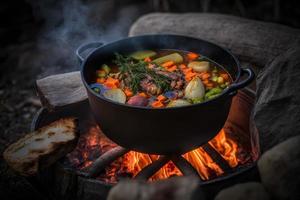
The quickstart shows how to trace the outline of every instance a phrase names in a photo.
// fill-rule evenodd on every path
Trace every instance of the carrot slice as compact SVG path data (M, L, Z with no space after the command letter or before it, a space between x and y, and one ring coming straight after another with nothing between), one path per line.
M174 65L174 62L172 61L166 61L168 62L164 62L161 66L165 68L168 68Z
M198 54L191 52L187 54L188 59L190 60L194 60L198 58L200 56Z
M220 75L224 80L228 80L229 79L229 75L224 73L220 74Z
M139 95L144 97L147 98L147 96L144 92L140 92L142 93L139 93Z
M97 78L96 82L99 83L103 84L105 82L105 78Z
M183 73L186 74L193 72L193 69L191 68L185 68L187 69L183 69Z
M177 70L177 66L175 65L172 66L166 69L167 71L172 72L176 70Z
M193 79L193 78L198 74L193 72L189 72L185 74L185 77L186 81L189 81Z
M214 86L213 83L208 83L204 85L208 87L210 88Z
M187 69L187 66L184 64L180 64L179 67L181 70Z
M208 84L204 86L208 89L212 89L213 88L213 84Z
M162 101L166 100L166 97L163 95L159 95L157 98L157 100L162 102Z
M150 105L155 108L159 108L164 107L164 104L160 101L155 101Z
M129 97L133 96L133 92L128 88L127 87L124 91L125 95L128 97Z
M200 77L204 80L210 78L211 75L209 73L205 73Z
M150 57L147 57L143 60L146 62L151 62L152 61Z
M111 78L113 77L108 77L104 83L104 85L110 88L117 88L119 85L119 80L117 79Z
M205 85L209 84L209 80L207 79L206 79L202 81L204 85L205 83Z

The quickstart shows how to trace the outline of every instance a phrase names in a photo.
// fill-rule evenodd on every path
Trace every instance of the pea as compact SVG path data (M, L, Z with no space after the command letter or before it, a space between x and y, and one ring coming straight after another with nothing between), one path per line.
M218 77L217 76L213 76L212 79L212 81L217 82L218 81Z
M224 82L224 78L223 77L219 77L218 76L217 81L219 84L223 84Z

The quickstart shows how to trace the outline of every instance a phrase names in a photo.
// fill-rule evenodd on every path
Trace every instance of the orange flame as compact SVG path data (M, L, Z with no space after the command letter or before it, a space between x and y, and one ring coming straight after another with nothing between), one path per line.
M231 167L236 167L239 163L238 157L237 154L238 147L237 143L233 141L233 140L226 136L224 129L222 129L215 138L210 141L209 144L226 160Z
M191 164L198 172L202 179L207 180L220 175L224 173L224 172L212 158L201 147L183 155L184 158L191 163ZM227 137L225 131L222 129L219 133L213 140L209 142L221 155L229 164L231 167L235 167L238 163L237 154L238 145L231 139ZM160 157L156 155L149 155L132 151L123 156L122 165L121 163L122 168L121 171L125 171L135 176L145 167ZM175 166L173 162L169 162L164 166L156 173L152 176L150 180L154 180L165 179L172 176L181 176L182 174L179 169Z
M118 175L125 176L134 177L145 167L158 159L159 155L152 155L140 153L134 151L130 151L107 167L104 173L98 177L103 181L112 183L118 181ZM76 168L81 169L90 165L92 161L89 154L91 149L98 148L103 153L104 153L117 145L113 143L103 135L98 127L92 127L84 137L85 142L85 146L81 147L77 147L77 154L69 156L69 160L74 161L74 157L81 153L81 156L83 160L83 164ZM202 147L201 147L182 155L198 172L202 179L208 180L223 174L224 172L220 167L205 151ZM222 129L215 138L208 142L228 163L232 168L243 162L243 160L239 159L239 154L242 150L233 139L229 138L228 134ZM171 161L166 164L149 179L152 181L161 179L165 179L172 176L182 176L181 172L172 161Z

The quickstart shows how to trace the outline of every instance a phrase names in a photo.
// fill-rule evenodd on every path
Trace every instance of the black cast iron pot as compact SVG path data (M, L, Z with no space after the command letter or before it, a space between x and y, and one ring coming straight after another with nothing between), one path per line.
M206 41L190 37L175 35L145 35L141 36L131 37L114 42L105 45L99 42L86 44L79 47L76 53L81 63L81 70L82 80L86 88L91 108L97 122L106 136L119 145L140 152L155 154L163 154L184 153L198 147L212 139L220 130L223 126L227 118L231 104L232 98L236 93L238 89L242 88L249 84L254 78L254 72L250 69L243 69L234 55L222 47ZM206 102L182 107L156 109L141 107L136 107L118 103L109 100L94 92L89 86L93 81L95 71L104 63L113 59L116 52L123 54L129 53L140 49L175 49L195 52L208 57L220 64L231 74L234 82L221 95L216 98ZM84 60L82 53L90 48L95 48ZM240 77L245 74L248 76L240 82Z

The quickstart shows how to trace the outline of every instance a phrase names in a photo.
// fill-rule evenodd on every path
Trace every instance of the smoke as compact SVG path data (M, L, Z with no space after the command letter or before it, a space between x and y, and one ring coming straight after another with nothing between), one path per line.
M42 25L37 37L34 47L24 53L21 57L19 63L21 69L24 65L28 65L34 68L39 68L40 72L39 77L46 76L52 74L78 70L79 66L74 51L82 44L94 41L101 41L105 43L125 37L126 37L130 26L139 16L147 11L146 5L140 4L134 4L122 6L115 1L107 0L46 0L41 1L31 0L27 0L32 6L35 17Z

